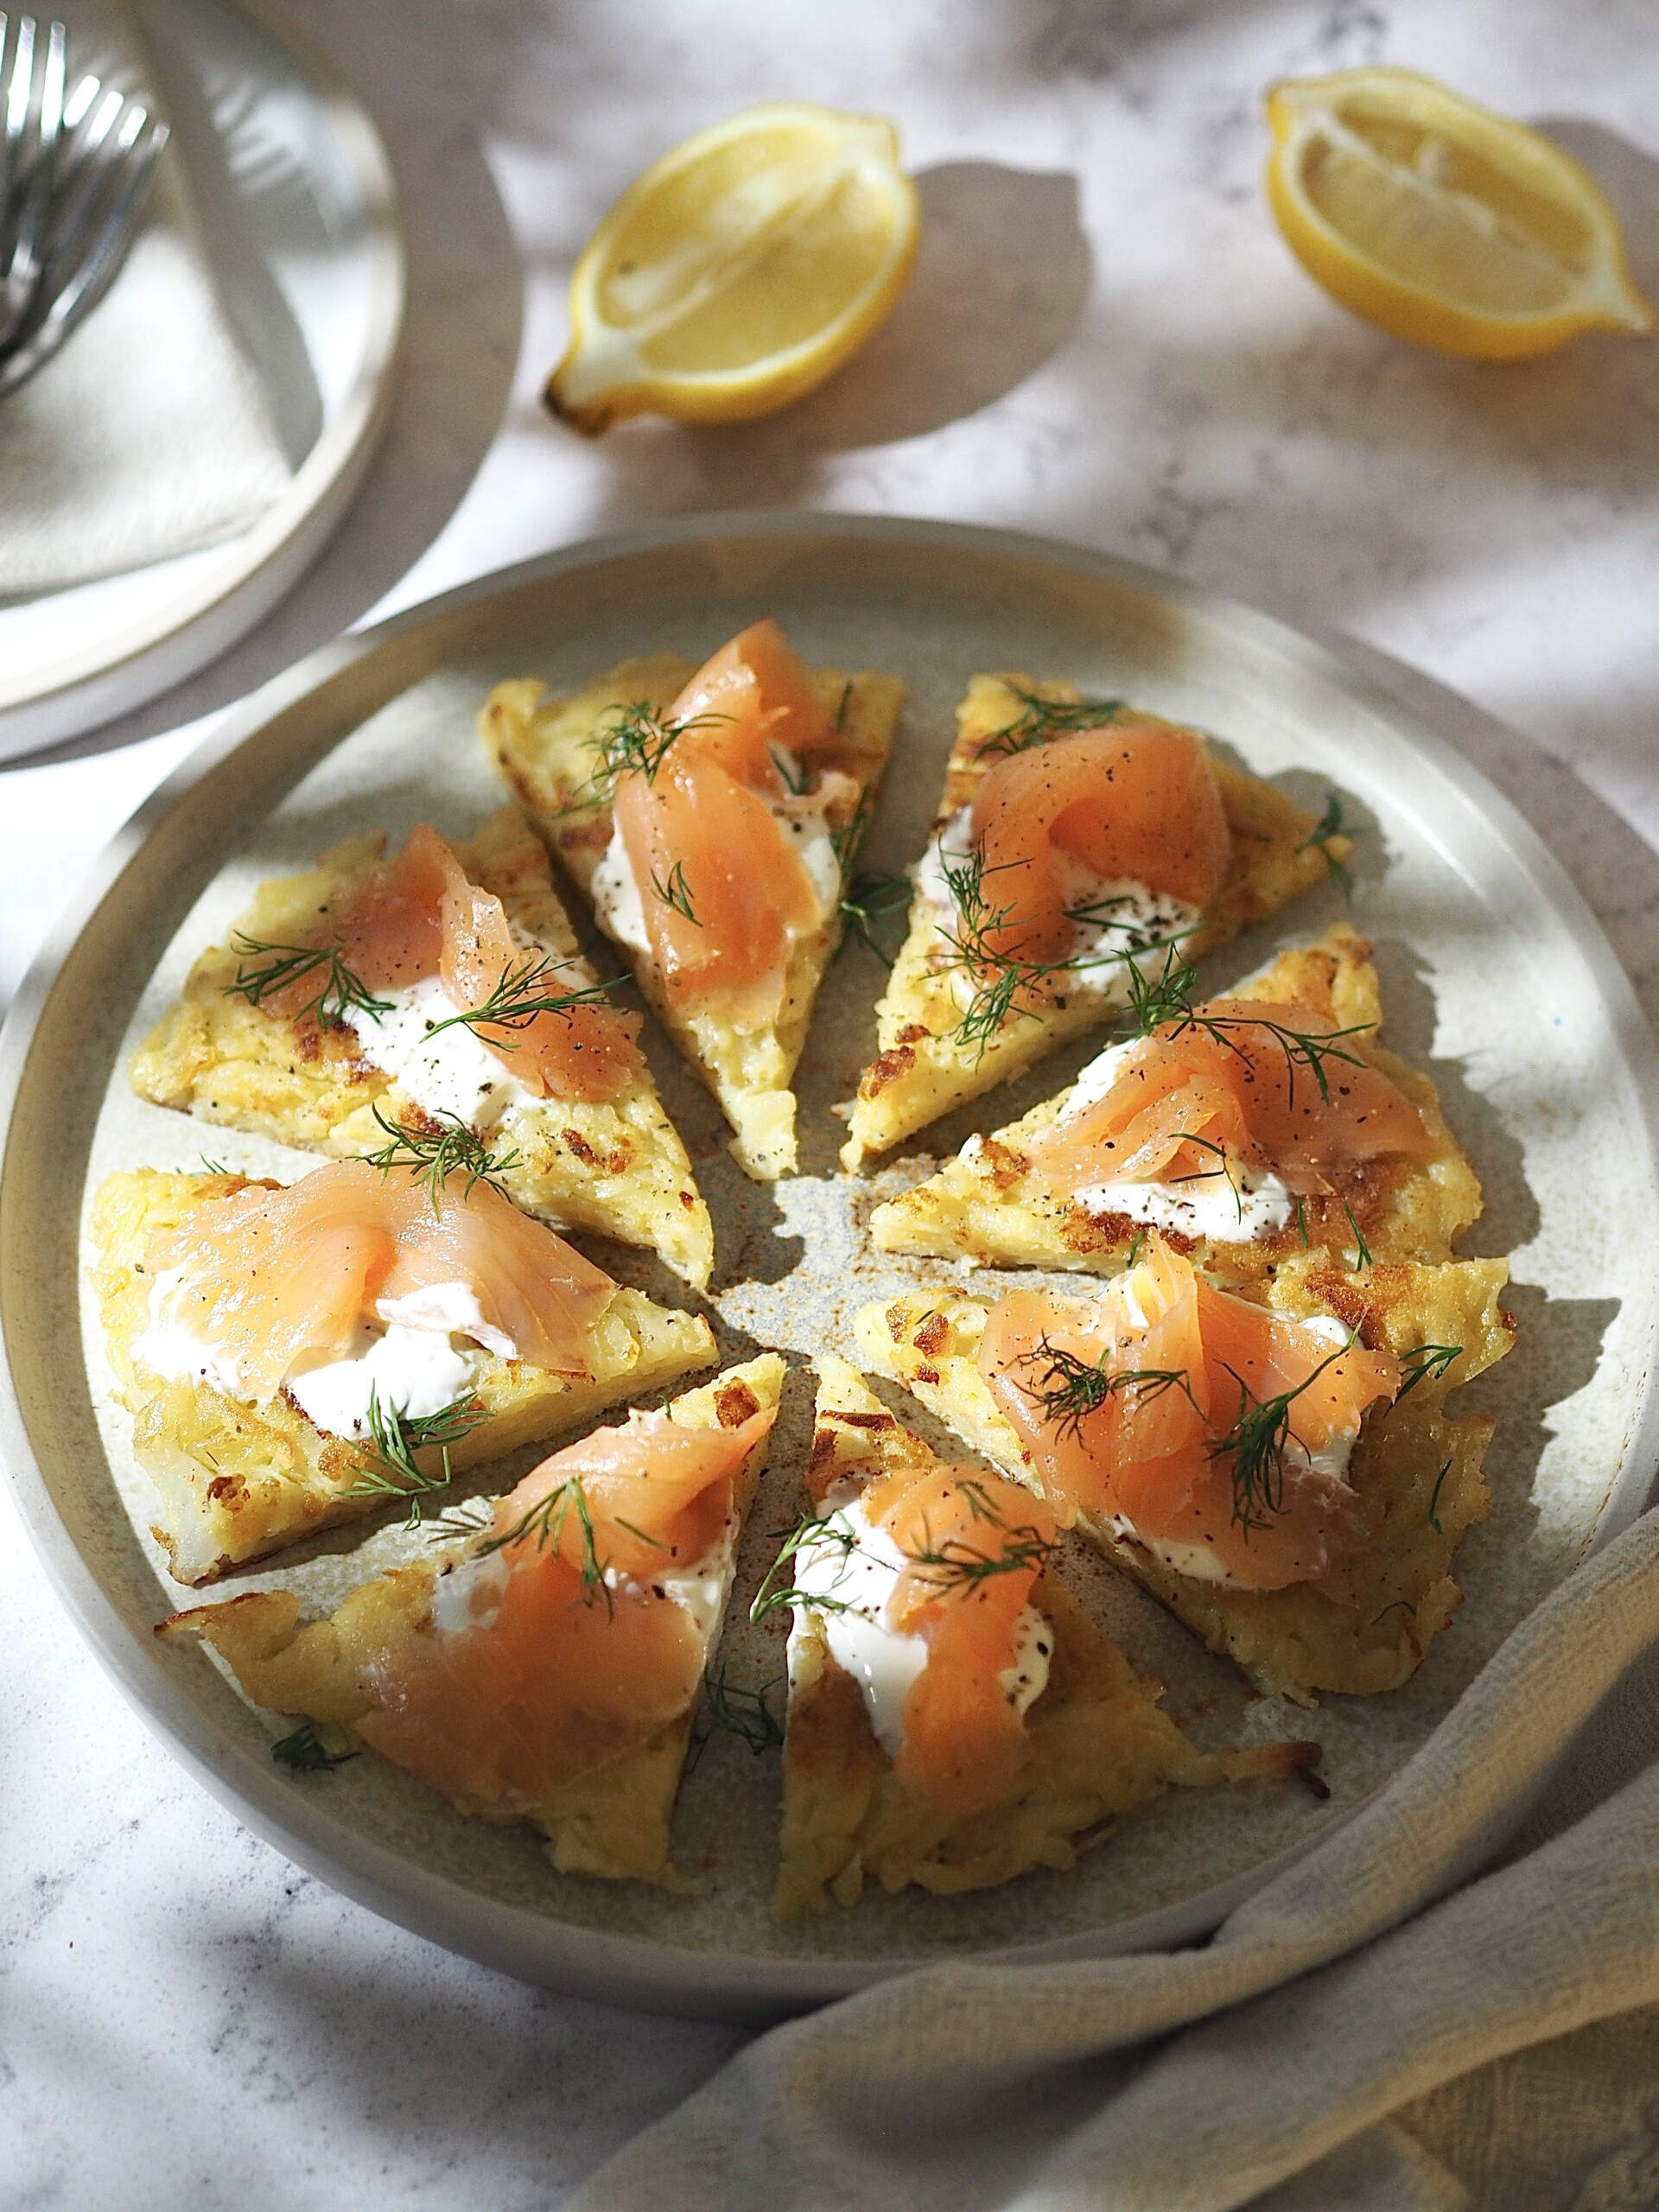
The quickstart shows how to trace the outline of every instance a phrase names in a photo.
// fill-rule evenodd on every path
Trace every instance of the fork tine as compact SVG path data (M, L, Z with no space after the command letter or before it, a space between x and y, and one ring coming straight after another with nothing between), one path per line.
M109 207L91 251L52 303L49 311L26 340L8 351L0 350L0 397L22 385L48 360L105 293L123 264L133 238L156 163L169 138L168 126L157 121L148 125L140 110L139 132L129 143L116 196Z

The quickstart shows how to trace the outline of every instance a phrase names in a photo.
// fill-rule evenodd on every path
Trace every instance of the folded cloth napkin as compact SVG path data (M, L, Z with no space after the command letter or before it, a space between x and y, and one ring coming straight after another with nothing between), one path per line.
M290 477L257 378L228 331L190 223L172 151L162 156L143 231L110 291L59 353L22 388L0 401L0 598L35 594L131 569L226 540L245 530L276 499Z
M1632 2011L1659 2000L1659 1513L1649 1513L1559 1589L1510 1639L1408 1767L1348 1824L1233 1915L1203 1948L1056 1965L946 1964L889 1982L760 2038L680 2108L613 2158L576 2198L582 2212L1450 2212L1477 2202L1459 2170L1457 2113L1427 2092L1592 2022L1630 2012L1643 2064L1659 2052L1654 2016ZM1572 2099L1522 2102L1482 2093L1463 2093L1471 2163L1508 2179L1480 2196L1481 2212L1638 2212L1659 2203L1659 2140L1594 2145ZM1659 2114L1659 2079L1650 2075L1627 2105ZM1509 2138L1496 2145L1471 2139L1482 2125Z

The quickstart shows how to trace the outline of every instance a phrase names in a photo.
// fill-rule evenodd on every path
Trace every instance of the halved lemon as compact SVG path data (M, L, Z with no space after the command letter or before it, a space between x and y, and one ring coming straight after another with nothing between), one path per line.
M1379 67L1274 85L1266 99L1274 143L1267 174L1268 200L1281 232L1310 275L1345 307L1395 335L1446 353L1492 359L1518 359L1548 351L1586 328L1648 334L1654 315L1630 277L1618 218L1599 189L1578 164L1533 130L1468 101L1425 74Z
M915 188L899 168L897 134L887 121L800 104L756 106L689 139L649 167L606 215L576 264L570 291L571 343L545 389L548 406L578 430L594 435L623 416L651 410L691 422L732 422L772 412L819 385L862 345L893 307L912 269L920 224Z

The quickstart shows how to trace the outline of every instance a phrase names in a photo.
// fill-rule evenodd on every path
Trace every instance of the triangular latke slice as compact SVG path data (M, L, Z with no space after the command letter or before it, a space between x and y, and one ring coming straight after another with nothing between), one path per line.
M534 1527L507 1548L521 1494L546 1485L540 1470L498 1508L493 1528L448 1547L448 1555L392 1570L359 1587L328 1617L301 1625L299 1599L286 1591L262 1592L171 1617L156 1633L197 1636L218 1653L253 1703L310 1725L277 1746L289 1759L323 1764L381 1732L381 1716L397 1708L396 1688L383 1700L381 1685L409 1682L445 1638L472 1639L471 1669L457 1675L457 1695L427 1707L449 1727L430 1744L392 1733L385 1752L442 1789L462 1814L503 1823L528 1820L548 1839L550 1855L559 1871L685 1889L670 1859L671 1817L703 1673L720 1635L739 1536L766 1457L765 1433L721 1484L715 1538L696 1561L673 1561L641 1583L606 1567L602 1517L569 1602L554 1591L536 1609L511 1607L500 1595L507 1573L542 1567L591 1520L582 1497L562 1517L544 1497L532 1510ZM668 1419L683 1429L736 1431L775 1412L785 1370L779 1356L767 1353L673 1401ZM664 1605L691 1662L679 1709L644 1722L627 1694L637 1630ZM536 1675L559 1678L562 1727L533 1709ZM510 1708L486 1709L480 1681L518 1699ZM524 1763L532 1770L579 1768L527 1787Z
M1102 970L1097 986L1071 988L1066 995L1037 1008L1019 1000L988 1033L973 1033L960 993L970 986L926 889L927 860L920 867L906 934L877 1008L878 1057L864 1074L850 1110L850 1135L841 1157L851 1170L993 1086L1021 1074L1065 1041L1101 1024L1126 1002L1122 964ZM1194 959L1320 883L1351 849L1348 838L1330 831L1269 784L1210 753L1232 843L1225 881L1181 949ZM1079 699L1073 685L1013 675L975 675L958 712L958 734L949 760L934 840L969 806L1000 753L986 748L1030 722L1035 700L1064 709ZM1077 727L1075 718L1047 741L1062 740ZM1135 714L1137 725L1158 725L1160 718ZM988 882L985 897L995 903L999 887ZM1111 711L1103 709L1098 721L1109 726Z
M260 1405L242 1404L204 1381L163 1377L136 1349L149 1322L152 1281L143 1264L153 1238L184 1224L195 1206L256 1185L238 1175L174 1174L147 1169L111 1174L99 1187L91 1212L92 1274L119 1401L133 1416L133 1453L159 1492L160 1518L152 1532L168 1552L174 1579L194 1587L213 1581L306 1538L384 1509L389 1495L385 1471L370 1446L322 1433L284 1391ZM594 1329L586 1379L547 1371L520 1360L491 1357L478 1375L474 1393L486 1414L448 1445L449 1466L458 1475L583 1424L618 1402L664 1387L714 1361L715 1340L704 1319L660 1306L633 1288L620 1288ZM440 1476L444 1452L435 1443L416 1452L415 1463L425 1478Z
M784 1917L858 1902L868 1878L894 1892L911 1883L939 1895L1001 1885L1040 1866L1062 1871L1172 1784L1195 1788L1253 1775L1285 1775L1317 1759L1317 1745L1278 1744L1220 1756L1202 1752L1160 1708L1160 1685L1140 1676L1052 1571L1040 1573L1029 1599L1044 1627L1037 1641L1046 1663L1046 1681L1023 1716L1029 1752L1011 1789L988 1808L966 1814L944 1809L902 1777L876 1736L861 1684L838 1663L830 1646L835 1615L798 1605L790 1640L780 1872L773 1902ZM925 1478L944 1464L884 1407L845 1360L821 1357L816 1433L806 1480L816 1510L831 1516L875 1481Z
M1313 944L1283 951L1262 974L1230 989L1228 998L1300 1007L1329 1029L1347 1032L1338 1047L1380 1070L1412 1102L1426 1126L1427 1157L1389 1154L1333 1175L1329 1192L1307 1197L1279 1228L1264 1227L1249 1241L1184 1232L1179 1211L1159 1223L1166 1239L1223 1282L1255 1281L1300 1250L1352 1243L1357 1230L1378 1261L1446 1261L1455 1238L1481 1211L1480 1183L1445 1120L1432 1082L1373 1040L1382 1018L1377 978L1369 943L1341 922ZM982 1264L1111 1273L1124 1264L1146 1224L1057 1195L1032 1173L1026 1141L1062 1118L1075 1094L1073 1085L994 1134L973 1139L936 1174L874 1211L870 1234L883 1249L929 1256L968 1257ZM1326 1080L1340 1090L1344 1065L1331 1061Z
M613 823L610 804L592 803L599 742L620 710L641 704L660 715L696 672L696 664L677 654L663 653L625 661L573 694L550 699L535 680L513 680L497 686L480 716L480 733L490 758L608 931L611 925L602 902L595 903L594 876L612 842ZM632 960L641 989L694 1071L713 1093L736 1133L731 1150L747 1173L766 1181L794 1170L796 1099L791 1086L822 978L842 939L842 915L838 906L818 931L794 941L786 973L783 1005L774 1022L744 1031L714 1011L682 1014L671 1005L652 957L617 939ZM820 668L809 671L813 691L836 721L836 741L811 755L814 790L824 773L838 773L852 785L827 805L823 819L838 844L843 881L849 880L863 826L890 752L903 702L904 684L893 676Z
M133 1088L157 1104L341 1158L375 1153L389 1141L384 1121L421 1128L434 1126L394 1077L364 1057L350 1027L322 1027L313 1015L293 1020L233 991L239 972L258 969L260 957L232 947L210 947L194 964L181 996L132 1058ZM653 1250L696 1287L706 1287L713 1262L713 1231L681 1140L664 1113L648 1068L641 1065L611 1099L515 1098L489 1126L488 1144L509 1163L500 1179L517 1203L551 1224ZM552 885L545 851L519 810L505 807L453 849L469 879L499 899L526 957L552 956L574 987L595 982ZM340 907L386 855L384 833L370 833L335 846L306 873L263 884L233 932L246 945L316 943L331 909Z
M1499 1303L1510 1271L1502 1259L1344 1269L1319 1250L1285 1262L1264 1293L1268 1306L1296 1318L1332 1316L1422 1376L1393 1403L1366 1416L1349 1466L1360 1535L1323 1581L1258 1592L1173 1572L1137 1543L1083 1515L1078 1527L1218 1653L1233 1660L1263 1692L1310 1703L1321 1689L1372 1694L1407 1682L1462 1599L1450 1567L1461 1535L1489 1510L1482 1464L1496 1424L1490 1417L1447 1414L1447 1393L1507 1354L1514 1342L1512 1322ZM869 1365L900 1382L1002 1472L1039 1488L1014 1431L996 1404L976 1362L989 1307L983 1302L946 1287L864 1307L855 1320L856 1340Z

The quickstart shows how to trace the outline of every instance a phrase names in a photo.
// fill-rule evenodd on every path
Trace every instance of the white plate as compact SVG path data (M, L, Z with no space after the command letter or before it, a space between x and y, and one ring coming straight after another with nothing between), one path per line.
M1398 1769L1515 1623L1643 1503L1659 1431L1649 1376L1659 1308L1659 1063L1627 983L1594 920L1529 826L1429 727L1335 658L1259 615L1110 559L1027 538L932 524L783 515L677 524L565 552L454 594L317 655L250 701L129 826L25 982L0 1050L0 1099L10 1115L0 1185L0 1298L11 1379L0 1431L24 1517L78 1624L155 1726L251 1827L353 1897L442 1943L531 1979L601 1997L751 2018L846 1990L914 1961L967 1955L1081 1955L1192 1938ZM271 1721L249 1710L201 1650L156 1644L151 1624L181 1601L145 1532L149 1501L80 1300L76 1237L88 1184L118 1164L192 1167L204 1147L235 1166L293 1175L308 1160L133 1100L124 1057L254 880L375 821L399 834L423 815L461 833L499 800L471 725L489 683L513 672L569 681L634 651L705 651L763 611L779 613L809 658L903 672L912 700L871 849L875 865L902 865L925 839L957 697L974 668L1021 665L1121 695L1218 734L1255 768L1313 796L1335 785L1363 823L1354 916L1378 944L1391 1041L1431 1071L1489 1193L1469 1249L1513 1253L1521 1349L1464 1396L1497 1414L1492 1513L1459 1554L1467 1604L1407 1689L1370 1700L1326 1699L1315 1720L1334 1795L1326 1808L1288 1787L1173 1794L1076 1868L955 1900L907 1895L783 1927L766 1910L775 1857L777 1764L717 1738L681 1795L676 1855L707 1881L690 1899L556 1876L530 1833L461 1821L443 1802L378 1758L296 1779L270 1763ZM868 1047L877 969L854 950L831 972L801 1074L804 1175L770 1192L746 1183L723 1153L718 1116L671 1058L656 1062L715 1210L721 1257L713 1305L728 1350L776 1343L797 1367L743 1560L750 1585L796 1506L814 1348L849 1343L849 1317L863 1300L949 1270L874 1254L861 1230L871 1190L836 1176L834 1117ZM1142 1595L1095 1566L1084 1588L1135 1658L1168 1683L1172 1710L1208 1739L1307 1732L1307 1716L1255 1699ZM318 1607L398 1554L396 1530L344 1531L231 1588L288 1583ZM1341 911L1332 888L1207 964L1217 987ZM1090 1048L1083 1045L930 1133L935 1149L1048 1093ZM764 1678L778 1653L745 1624L729 1630L731 1662ZM607 1255L607 1265L673 1297L648 1260Z
M341 518L370 460L386 415L404 308L404 257L389 162L374 125L323 60L298 49L257 0L140 0L138 12L175 126L172 152L186 167L205 245L296 464L285 493L254 525L232 541L128 573L0 607L0 759L19 755L88 729L149 699L204 665L255 625L293 585Z

